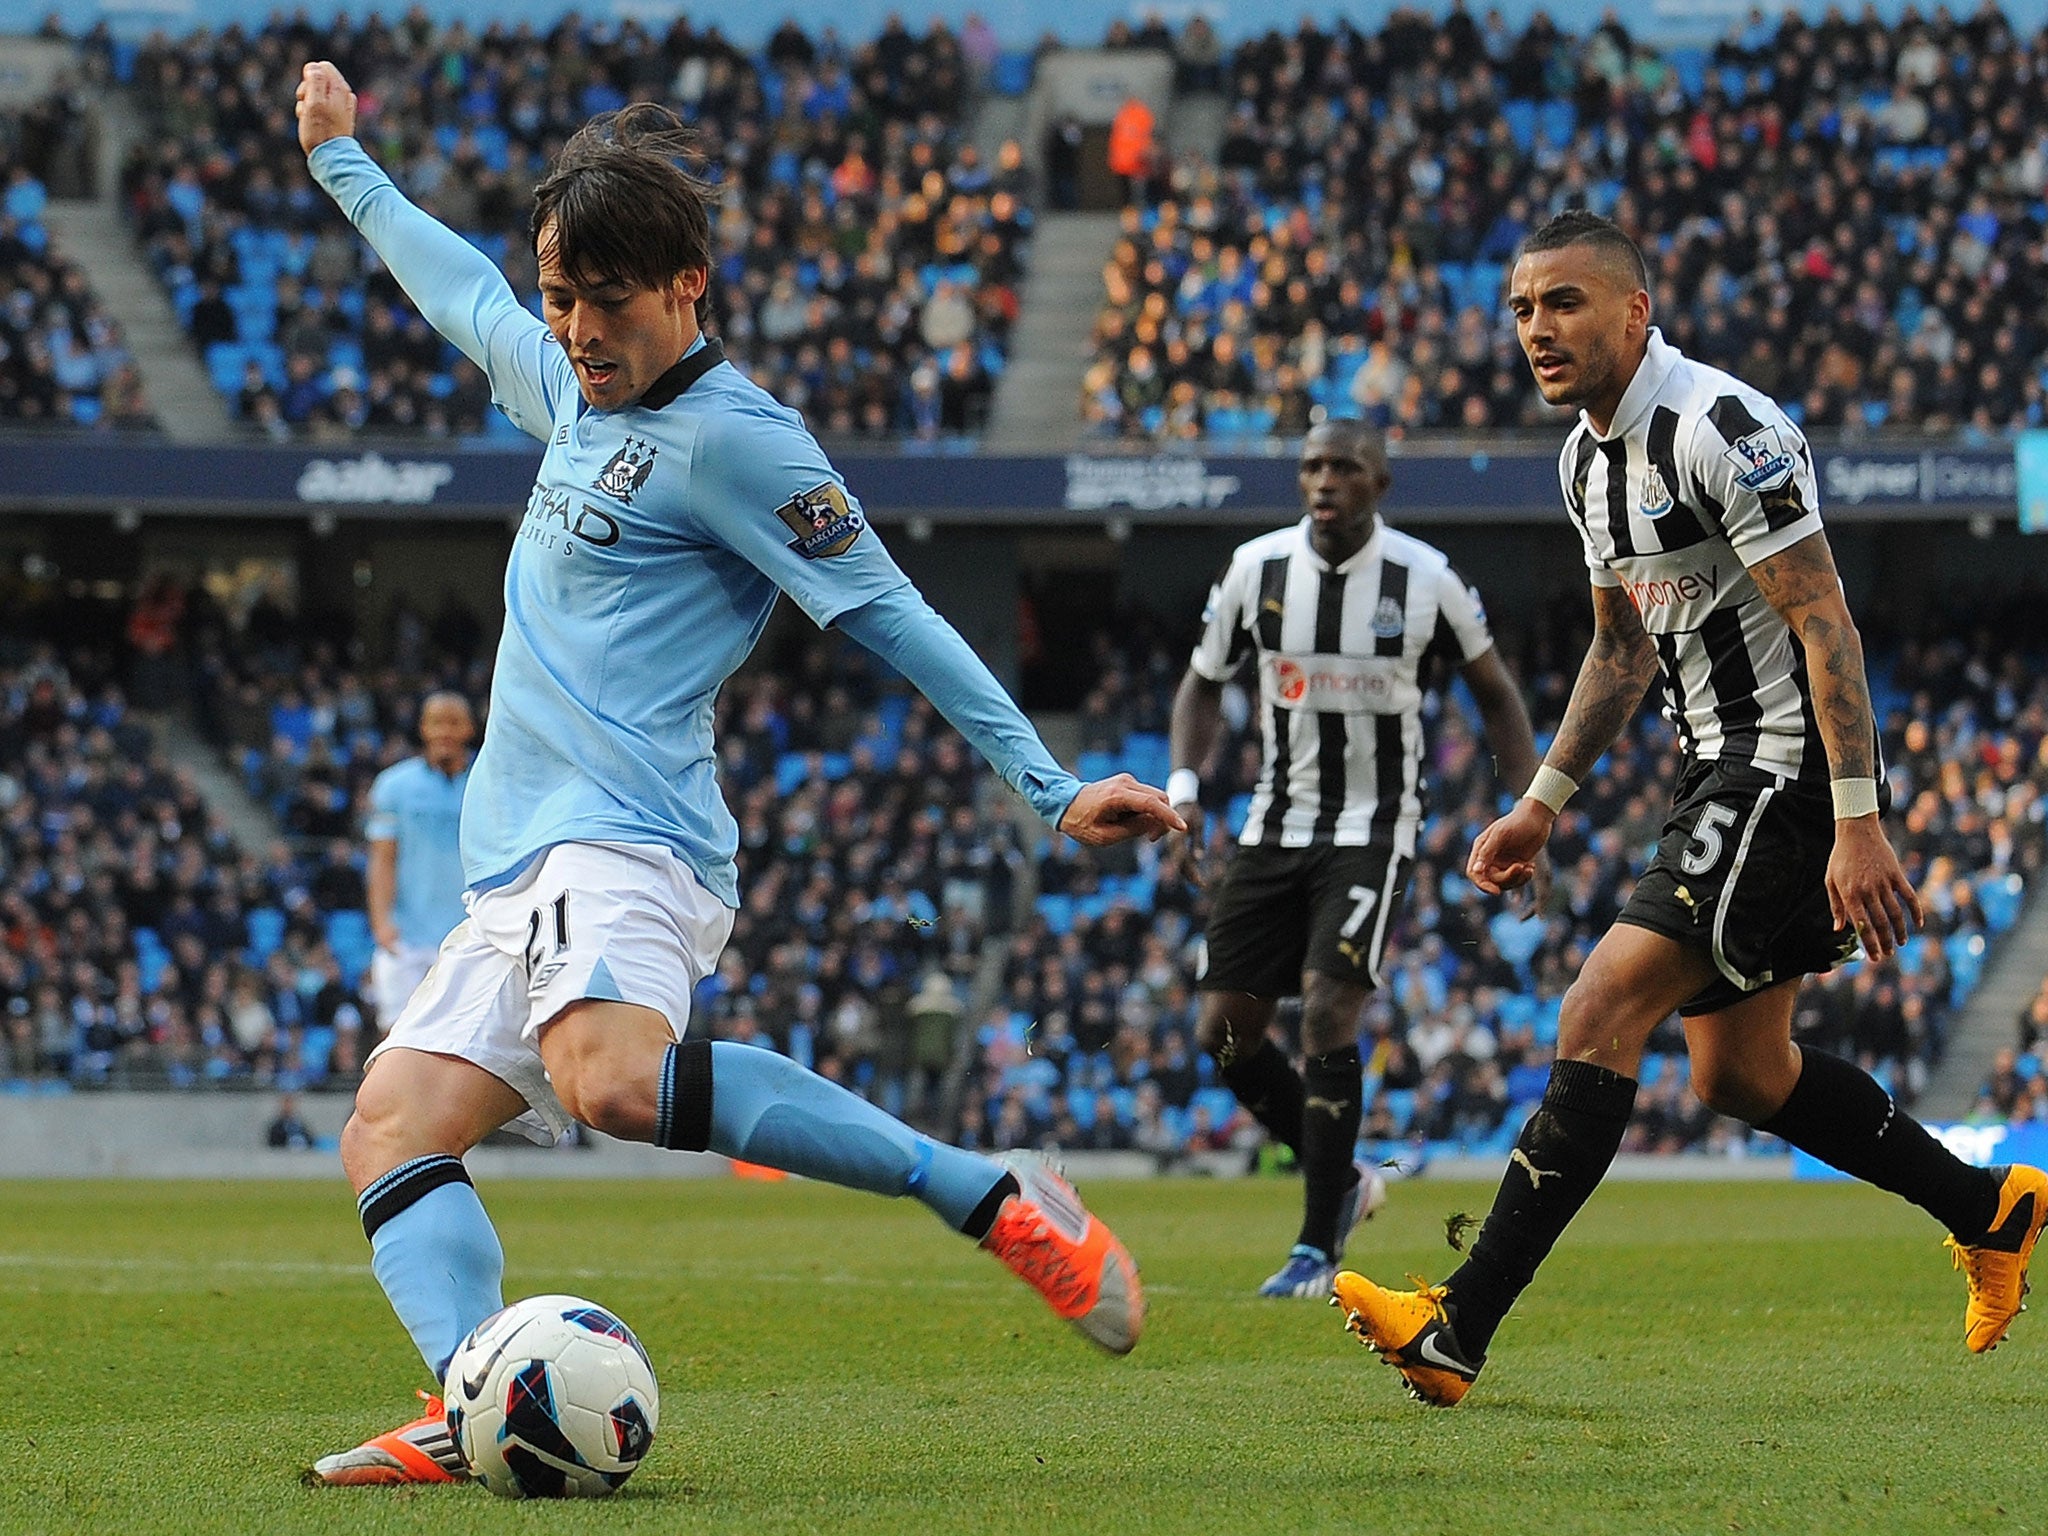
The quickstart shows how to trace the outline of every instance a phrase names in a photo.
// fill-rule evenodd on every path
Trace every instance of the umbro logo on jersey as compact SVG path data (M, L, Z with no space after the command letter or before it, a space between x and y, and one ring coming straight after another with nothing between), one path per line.
M1675 502L1658 466L1652 465L1644 482L1640 508L1643 516L1653 520L1661 517L1670 512Z
M593 484L596 489L622 502L630 502L633 496L645 483L651 473L657 453L656 447L644 440L629 437L606 464Z
M554 439L556 445L566 445L569 441L571 427L566 423L559 426Z

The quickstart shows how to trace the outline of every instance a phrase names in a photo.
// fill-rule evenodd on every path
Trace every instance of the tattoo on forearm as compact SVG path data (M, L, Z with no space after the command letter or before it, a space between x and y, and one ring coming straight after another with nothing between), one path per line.
M1805 651L1817 720L1833 778L1875 777L1874 712L1867 684L1860 640L1853 627L1815 612L1804 618L1797 635Z
M1843 599L1840 579L1824 534L1815 534L1758 564L1751 573L1761 592L1787 622L1804 651L1816 717L1833 778L1875 777L1876 770L1874 711L1868 687L1860 639Z
M1574 780L1582 780L1620 734L1640 702L1656 669L1656 651L1628 600L1618 589L1596 589L1595 603L1600 622L1546 760Z

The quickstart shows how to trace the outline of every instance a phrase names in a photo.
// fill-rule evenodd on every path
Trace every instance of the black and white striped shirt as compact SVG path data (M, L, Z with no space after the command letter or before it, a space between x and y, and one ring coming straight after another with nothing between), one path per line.
M1688 757L1756 767L1794 780L1825 781L1829 772L1811 698L1804 650L1749 576L1748 568L1822 529L1811 457L1802 435L1770 399L1729 374L1685 358L1652 328L1646 357L1625 392L1606 435L1597 434L1582 414L1560 457L1564 501L1582 538L1593 585L1625 589L1655 644L1667 698L1665 710Z
M1441 551L1381 524L1359 552L1333 568L1314 553L1307 520L1240 545L1211 594L1191 669L1211 682L1226 682L1255 654L1264 752L1260 776L1239 841L1288 847L1389 843L1403 857L1413 857L1424 806L1421 780L1423 667L1438 655L1459 666L1484 654L1493 644L1478 595L1459 578Z

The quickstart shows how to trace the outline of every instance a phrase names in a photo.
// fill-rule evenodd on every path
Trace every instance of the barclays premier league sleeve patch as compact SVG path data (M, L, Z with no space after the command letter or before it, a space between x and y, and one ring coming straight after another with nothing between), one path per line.
M849 505L844 492L837 484L827 481L797 495L776 510L776 514L796 537L787 547L807 559L822 559L842 554L854 544L864 526L862 514Z
M1737 483L1754 495L1776 490L1790 480L1795 466L1795 456L1785 447L1775 426L1765 426L1739 439L1725 451L1724 456L1734 468Z

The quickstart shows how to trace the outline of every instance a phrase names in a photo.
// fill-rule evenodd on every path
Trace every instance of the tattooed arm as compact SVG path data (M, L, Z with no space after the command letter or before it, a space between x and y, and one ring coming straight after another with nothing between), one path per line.
M1877 772L1875 721L1859 639L1824 532L1816 532L1749 568L1760 593L1784 619L1805 653L1812 700L1833 779L1874 778ZM1827 873L1827 887L1837 927L1854 927L1871 959L1882 961L1891 955L1925 914L1885 837L1877 814L1836 819L1836 838Z
M1575 781L1581 780L1618 737L1639 704L1658 666L1655 647L1626 591L1618 585L1592 587L1596 629L1545 764ZM1486 828L1475 841L1467 866L1468 877L1489 894L1513 889L1532 879L1555 818L1548 806L1525 796L1505 815Z
M1655 648L1632 601L1621 586L1596 586L1592 588L1596 628L1561 723L1544 761L1575 781L1581 781L1614 742L1635 711L1658 667Z
M1876 776L1874 712L1867 684L1860 637L1850 613L1825 533L1815 533L1750 567L1750 574L1763 597L1784 619L1804 651L1818 725L1833 778L1866 778Z

